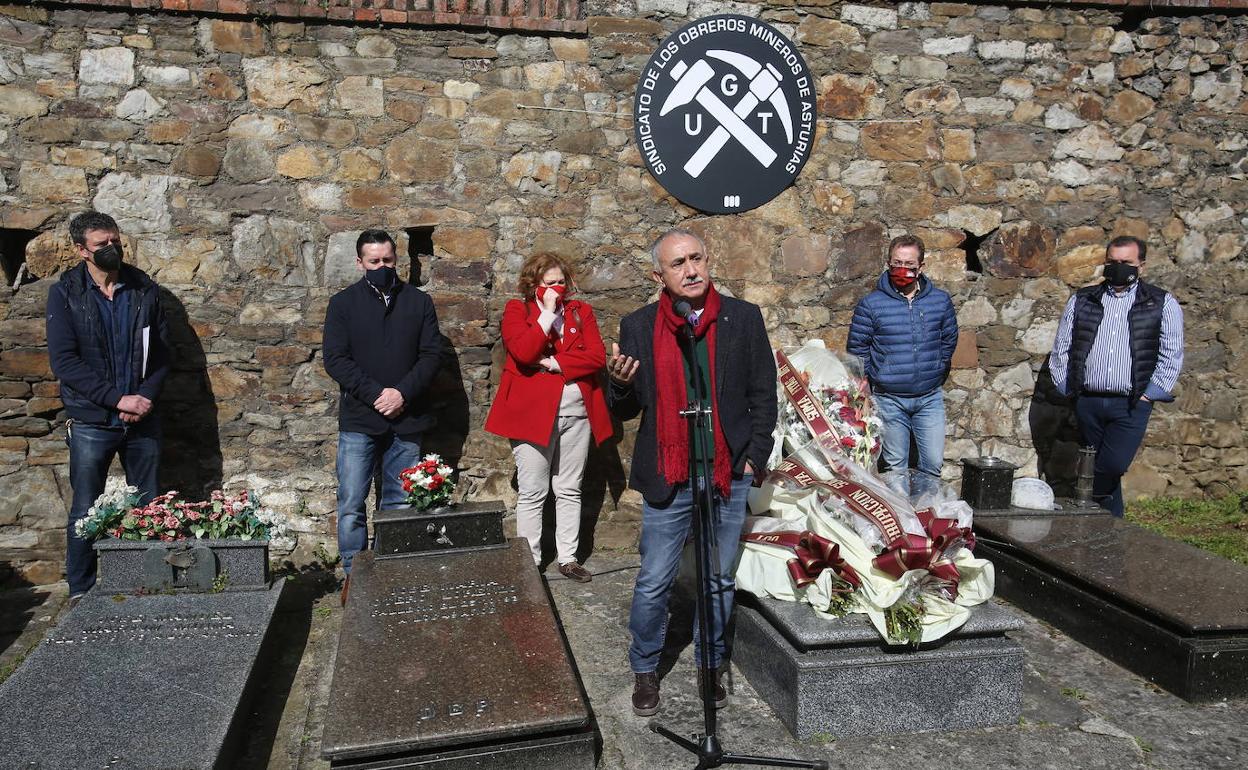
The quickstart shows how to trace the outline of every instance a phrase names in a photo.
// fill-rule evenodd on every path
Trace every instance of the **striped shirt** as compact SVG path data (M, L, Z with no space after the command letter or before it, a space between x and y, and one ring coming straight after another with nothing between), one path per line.
M1135 301L1137 284L1133 283L1127 291L1119 293L1111 289L1103 293L1101 302L1104 314L1085 364L1084 389L1092 392L1129 394L1132 388L1130 338L1128 313ZM1160 344L1157 365L1143 395L1153 401L1169 401L1183 364L1183 314L1180 306L1171 294L1166 293L1162 312ZM1067 396L1067 376L1076 296L1072 296L1067 304L1059 325L1053 349L1049 358L1050 373L1057 390Z

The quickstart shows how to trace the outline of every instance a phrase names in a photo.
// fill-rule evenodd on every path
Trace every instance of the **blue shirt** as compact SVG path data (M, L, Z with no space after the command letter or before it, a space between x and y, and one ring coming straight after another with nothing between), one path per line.
M1129 394L1132 388L1130 338L1128 314L1135 301L1137 284L1133 283L1126 291L1119 293L1111 289L1104 292L1101 300L1103 317L1085 364L1084 389L1091 392ZM1171 294L1167 293L1163 304L1158 362L1144 394L1149 400L1169 400L1183 364L1183 317L1181 307ZM1049 363L1052 380L1059 392L1068 395L1066 382L1076 299L1073 295L1068 302L1060 322Z
M133 339L129 325L131 313L131 290L121 281L114 284L113 299L109 300L93 280L88 283L99 310L109 357L112 367L110 383L124 395L133 394L136 386L132 381L131 361L133 350ZM123 425L119 413L114 410L109 419L109 425Z

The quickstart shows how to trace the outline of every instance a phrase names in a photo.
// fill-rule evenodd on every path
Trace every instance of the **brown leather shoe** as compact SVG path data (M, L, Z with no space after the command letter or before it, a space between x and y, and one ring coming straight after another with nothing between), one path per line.
M639 716L651 716L658 712L660 700L659 680L655 671L647 673L636 673L634 689L632 696L632 705L634 713Z
M348 599L350 580L350 576L348 573L344 580L340 596L340 604L345 607Z
M558 570L563 576L571 580L581 583L589 583L592 579L592 574L578 563L574 561L559 565Z
M728 694L726 689L723 684L722 679L727 666L721 665L721 666L711 670L714 676L715 692L715 697L714 704L716 708L722 708L727 704ZM698 673L698 692L700 698L705 674L705 670L700 669Z

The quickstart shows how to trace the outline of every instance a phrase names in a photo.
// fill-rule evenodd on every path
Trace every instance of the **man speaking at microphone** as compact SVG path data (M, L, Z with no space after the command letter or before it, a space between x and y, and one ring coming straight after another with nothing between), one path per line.
M718 581L712 586L710 672L714 678L717 707L728 697L721 683L725 626L732 609L735 584L733 575L746 508L747 492L755 476L765 472L777 417L775 364L759 307L718 293L710 280L710 259L703 241L689 230L673 229L660 236L651 246L654 280L664 287L659 299L622 319L619 342L607 364L610 378L607 402L622 421L641 415L628 484L644 496L640 548L641 560L630 613L630 665L635 677L632 705L637 716L656 714L660 701L657 669L664 644L669 596L693 521L695 485L710 485L714 500L714 537L719 550ZM690 479L689 427L682 413L697 392L708 393L712 415L706 442L711 478ZM695 339L692 352L682 340L686 323L692 325ZM696 358L702 382L694 382L692 356ZM701 640L697 640L697 659L702 665Z

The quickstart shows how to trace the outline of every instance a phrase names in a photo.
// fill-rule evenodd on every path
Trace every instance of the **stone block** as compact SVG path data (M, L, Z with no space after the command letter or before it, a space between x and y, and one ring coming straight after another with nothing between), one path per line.
M268 541L216 540L189 540L181 542L131 541L108 538L96 542L94 546L99 560L97 584L99 593L121 593L137 591L149 586L149 573L150 551L156 550L158 562L166 562L165 556L173 550L185 546L206 548L212 558L207 564L210 583L215 578L219 579L225 590L233 591L267 589L269 585L268 560ZM168 569L170 580L169 588L186 588L191 567L175 567L170 564Z
M967 623L944 640L917 649L886 647L864 616L853 615L833 620L819 618L809 606L770 599L743 598L738 607L731 659L795 737L806 741L820 734L841 738L865 735L887 735L936 730L947 731L1016 723L1021 712L1024 654L1022 646L1005 635L1022 627L1022 622L1005 609L991 603L977 606Z
M271 589L214 594L126 596L119 599L95 589L67 614L0 689L0 718L10 728L0 732L0 755L16 766L88 767L106 755L116 764L150 767L213 768L232 766L250 714L247 709L262 662L260 652L285 583L280 580ZM75 740L63 740L65 720L73 724ZM133 727L119 730L118 715ZM158 685L150 680L153 671L161 672ZM72 680L74 687L54 686Z
M979 365L976 335L976 331L972 329L960 329L957 344L951 360L951 369L977 369Z

